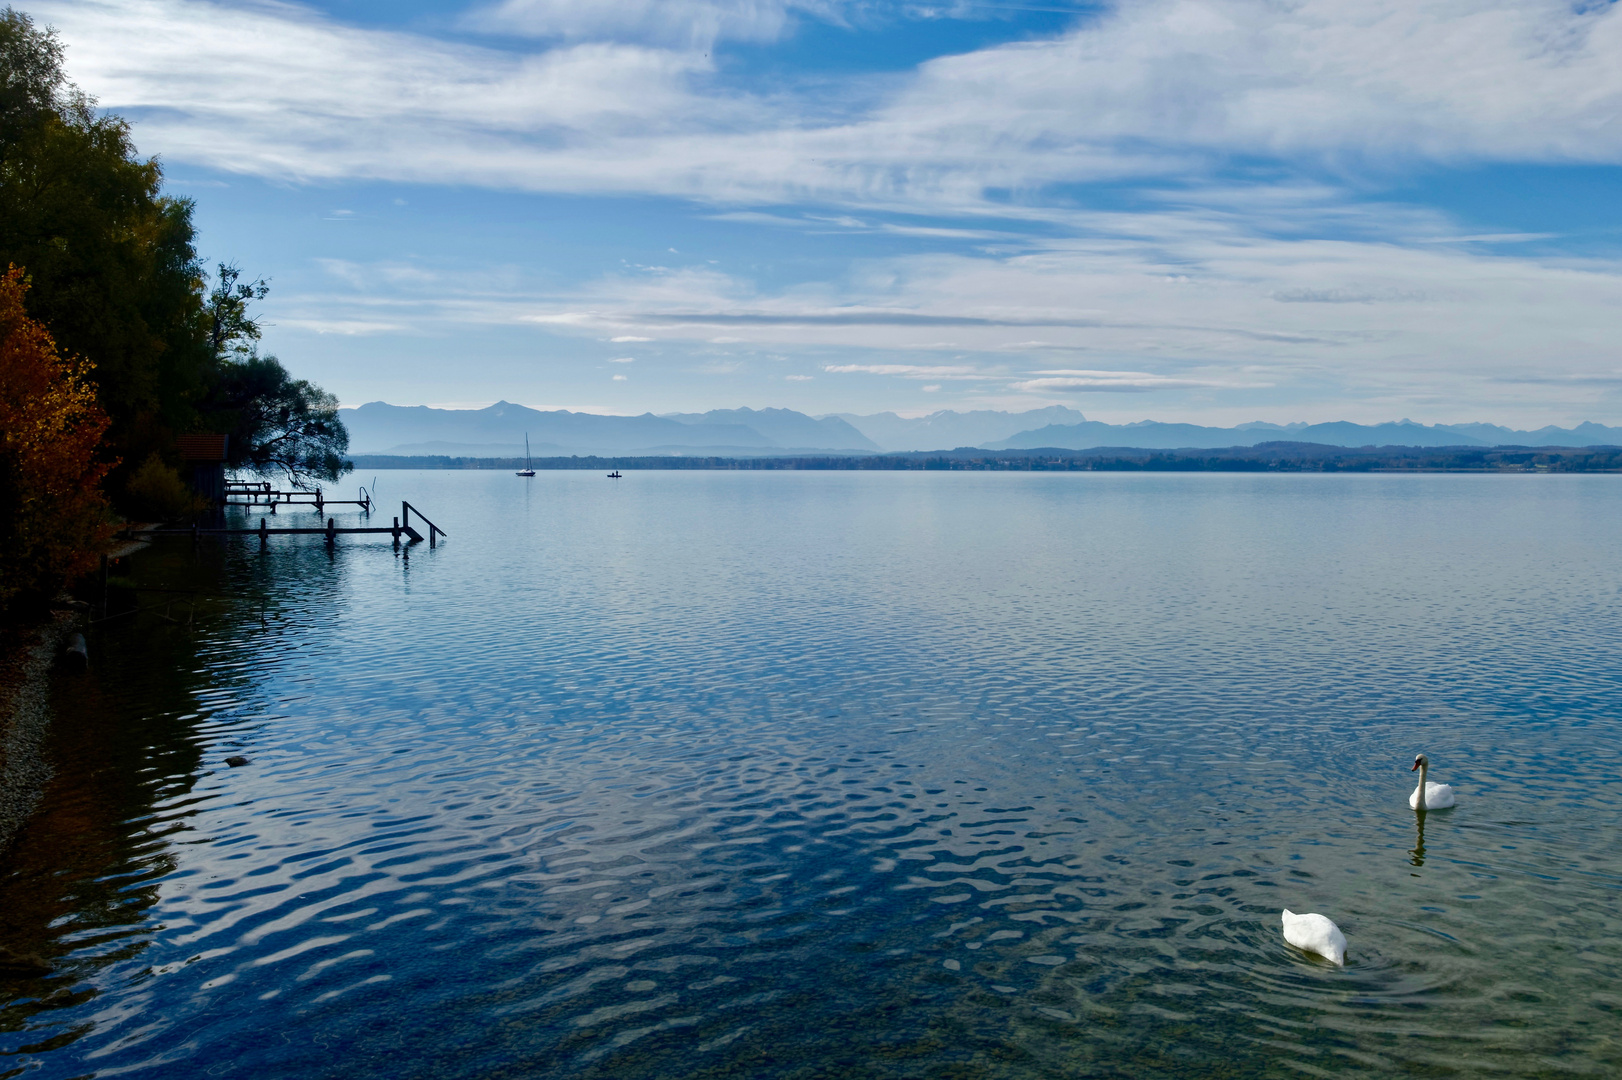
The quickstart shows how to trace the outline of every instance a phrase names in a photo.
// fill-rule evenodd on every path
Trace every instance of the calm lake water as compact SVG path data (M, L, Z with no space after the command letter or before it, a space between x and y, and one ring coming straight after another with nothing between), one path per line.
M451 534L399 555L381 541L165 544L132 560L148 610L96 628L89 676L60 678L50 751L57 776L39 813L0 863L0 945L48 965L0 968L0 1077L979 1077L1618 1076L1622 1058L1622 477L1324 476L675 472L571 473L388 472L379 477L383 502L410 499ZM1351 943L1344 970L1291 951L1279 936L1282 907L1331 915ZM1406 806L1419 750L1460 803L1421 820Z

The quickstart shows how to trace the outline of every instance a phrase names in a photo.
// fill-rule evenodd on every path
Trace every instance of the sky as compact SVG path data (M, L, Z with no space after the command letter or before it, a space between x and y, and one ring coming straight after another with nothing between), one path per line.
M203 255L268 279L264 348L342 399L475 408L498 400L616 414L778 406L814 413L1071 406L1101 421L1380 421L1622 424L1622 9L1606 0L1162 0L915 3L886 0L333 0L309 4L196 0L11 0L62 34L71 78L131 123L139 150L163 160L170 191L195 199Z

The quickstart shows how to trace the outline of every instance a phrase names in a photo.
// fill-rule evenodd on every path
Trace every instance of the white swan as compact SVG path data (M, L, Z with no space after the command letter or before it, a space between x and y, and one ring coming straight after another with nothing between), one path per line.
M1287 943L1304 951L1321 955L1335 964L1343 966L1345 962L1346 942L1344 935L1333 921L1323 915L1314 913L1297 914L1286 909L1282 911L1283 934Z
M1427 778L1429 762L1426 756L1422 753L1416 756L1412 771L1416 770L1420 772L1419 782L1409 799L1409 804L1412 809L1442 809L1455 807L1455 796L1450 785L1428 782ZM1423 807L1420 806L1423 795Z

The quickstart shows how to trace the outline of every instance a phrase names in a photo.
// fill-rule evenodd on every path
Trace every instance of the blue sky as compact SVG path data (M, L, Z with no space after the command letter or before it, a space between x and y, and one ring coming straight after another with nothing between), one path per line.
M213 3L208 0L56 0L19 6L63 32L72 77L134 123L139 148L162 157L173 190L196 198L204 253L271 279L265 346L349 403L484 405L497 399L614 413L779 405L814 413L1071 406L1102 420L1485 420L1522 426L1622 418L1622 13L1611 3L1538 0L1136 0L1113 4L894 3L877 0L500 0L463 6L421 2Z

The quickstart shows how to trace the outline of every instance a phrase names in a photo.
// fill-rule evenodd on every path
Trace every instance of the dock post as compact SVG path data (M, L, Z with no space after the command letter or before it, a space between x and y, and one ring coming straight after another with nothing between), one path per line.
M430 549L436 548L437 527L430 523Z
M324 502L322 490L318 488L315 494L315 506L319 514L324 513L323 504Z
M394 548L398 550L400 543L400 536L401 532L400 523L400 519L397 515L393 520L393 527L392 531Z
M266 550L268 539L268 530L266 518L261 517L259 532L260 547L261 551Z
M336 534L335 522L334 518L329 517L327 520L326 531L326 543L330 550L335 544Z

